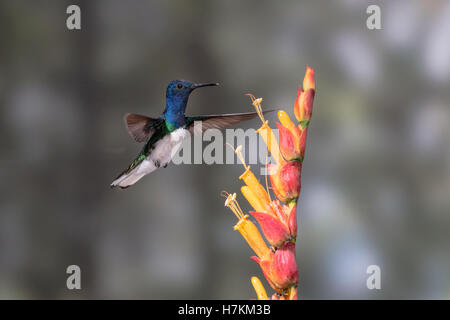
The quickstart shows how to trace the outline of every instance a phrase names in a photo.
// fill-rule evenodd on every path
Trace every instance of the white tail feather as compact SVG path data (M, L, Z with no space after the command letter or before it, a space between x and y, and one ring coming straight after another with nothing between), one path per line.
M115 180L111 183L111 187L115 187L118 186L122 188L128 187L134 184L147 174L152 172L157 169L152 160L147 160L147 159L142 161L139 165L130 172L122 175Z

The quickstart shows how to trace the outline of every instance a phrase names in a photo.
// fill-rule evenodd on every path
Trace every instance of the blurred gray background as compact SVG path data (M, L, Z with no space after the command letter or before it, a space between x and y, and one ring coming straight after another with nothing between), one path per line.
M245 92L264 97L264 108L282 107L292 115L292 107L307 64L316 70L317 90L307 148L298 213L300 233L297 243L301 299L450 298L450 130L448 124L450 117L450 1L128 1L7 1L0 2L0 146L0 298L36 298L247 299L255 297L250 281L252 275L262 276L258 266L248 258L252 253L240 235L232 229L236 218L223 205L221 190L239 191L241 165L171 165L154 173L127 190L111 190L108 185L142 147L129 138L122 121L123 113L134 112L157 116L164 109L166 84L173 79L221 82L221 87L199 90L189 99L188 114L243 112L252 110ZM75 263L82 269L82 291L66 290L66 268ZM82 12L82 31L66 30L67 5L79 4ZM366 29L367 5L379 4L382 12L382 31ZM366 267L372 264L381 266L381 290L366 289ZM240 126L258 128L258 119ZM241 207L251 209L239 194Z

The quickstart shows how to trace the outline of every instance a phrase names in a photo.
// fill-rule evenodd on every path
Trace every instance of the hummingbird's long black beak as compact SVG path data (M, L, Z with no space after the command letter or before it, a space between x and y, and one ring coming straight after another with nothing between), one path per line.
M197 84L193 84L191 87L193 89L194 89L201 87L212 86L217 86L220 84L218 83L201 83Z

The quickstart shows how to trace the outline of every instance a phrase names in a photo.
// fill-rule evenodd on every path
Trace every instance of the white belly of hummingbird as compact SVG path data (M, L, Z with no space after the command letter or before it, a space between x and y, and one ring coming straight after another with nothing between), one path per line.
M135 183L143 177L161 167L165 167L169 163L180 147L184 139L189 136L189 131L183 128L178 128L155 143L154 147L146 159L145 159L130 172L121 176L112 183L112 186L118 186L125 188Z

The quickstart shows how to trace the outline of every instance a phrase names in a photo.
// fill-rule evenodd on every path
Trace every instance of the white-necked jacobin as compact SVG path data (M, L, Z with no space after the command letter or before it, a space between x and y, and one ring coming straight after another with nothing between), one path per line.
M132 137L138 142L146 142L140 153L130 165L111 183L111 187L117 187L126 188L134 184L144 176L154 171L161 166L166 167L179 148L183 140L194 132L194 121L202 121L202 131L211 128L222 129L246 120L254 118L257 114L256 112L215 115L198 116L190 117L185 116L188 99L193 90L197 88L209 86L215 86L219 83L206 83L196 84L181 80L174 80L169 83L166 92L166 107L162 115L157 118L151 118L143 115L133 114L126 114L124 118L127 130Z

